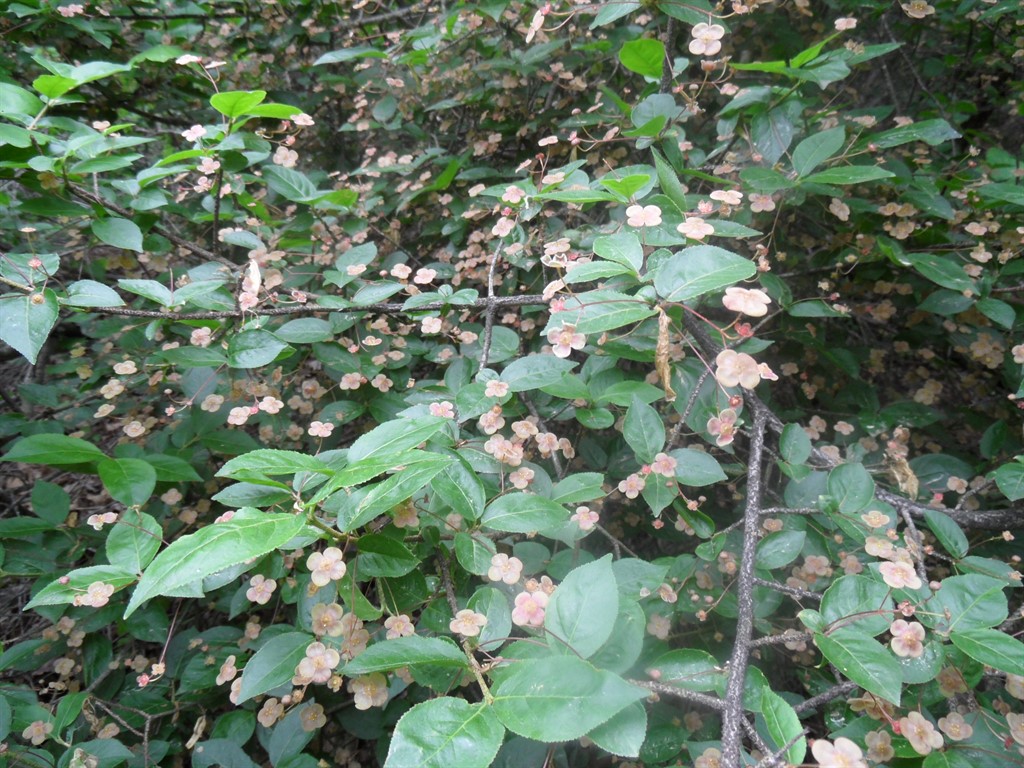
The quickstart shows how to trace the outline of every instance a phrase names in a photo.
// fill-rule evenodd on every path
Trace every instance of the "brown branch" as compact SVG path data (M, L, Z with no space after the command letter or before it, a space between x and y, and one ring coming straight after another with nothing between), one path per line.
M747 500L744 515L744 538L736 594L738 614L723 711L722 736L723 766L739 766L740 761L744 714L743 700L745 675L751 649L754 609L753 591L755 586L755 563L760 530L760 508L766 415L761 411L754 414L748 461L746 494Z
M642 687L660 694L674 697L718 711L723 710L723 701L715 697L653 681L630 679L626 681L637 686Z

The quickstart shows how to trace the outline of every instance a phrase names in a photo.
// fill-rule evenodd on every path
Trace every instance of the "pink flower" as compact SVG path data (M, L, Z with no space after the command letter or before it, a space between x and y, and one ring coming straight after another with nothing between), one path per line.
M558 437L553 433L548 432L536 434L536 438L537 446L542 456L546 458L558 448Z
M494 236L503 238L509 235L513 230L515 226L514 220L503 216L496 223L492 228L491 232Z
M720 52L722 47L721 40L725 33L725 28L717 24L702 23L695 24L691 31L692 39L687 47L691 54L699 56L713 56Z
M904 561L881 563L879 570L885 583L894 589L908 588L913 589L919 589L922 585L921 580L916 573L912 564Z
M770 296L758 289L747 289L733 286L726 289L722 302L727 309L754 317L761 317L767 314L767 306L771 301Z
M599 514L588 507L584 506L579 506L570 519L577 523L579 527L582 531L590 531L595 527L599 520Z
M667 478L674 478L677 464L676 459L660 451L652 462L651 467L652 472Z
M238 670L235 665L236 659L236 655L230 655L223 663L216 678L216 684L221 685L225 683L234 680L238 673Z
M373 706L382 707L386 704L389 698L387 680L384 674L378 672L358 677L349 681L348 686L349 690L353 695L354 704L357 710L367 710Z
M511 585L516 583L520 580L523 564L519 559L500 552L491 558L491 565L487 573L488 579L495 582L500 581L506 584Z
M230 410L227 421L229 424L236 425L240 425L245 424L251 414L249 407L235 407Z
M775 210L775 203L771 195L752 193L750 196L750 206L752 212L769 212Z
M630 499L636 499L645 486L645 481L638 473L632 473L623 480L618 483L618 490Z
M526 196L525 191L519 187L514 186L510 186L506 187L505 191L501 198L503 201L513 205L520 203Z
M444 418L454 418L454 408L451 402L444 401L442 402L434 402L429 405L429 412L432 416Z
M415 627L407 614L401 614L396 616L392 616L385 620L384 626L387 631L386 635L386 639L394 639L415 634Z
M762 378L756 362L751 356L745 353L738 353L730 349L726 349L719 353L716 358L717 369L714 376L723 387L730 387L741 386L747 389L754 389Z
M715 190L710 193L710 198L726 205L738 205L742 202L743 193L736 190Z
M939 749L943 747L944 741L942 734L937 731L932 723L924 718L922 714L916 711L912 711L907 716L899 720L900 730L903 736L908 740L915 751L921 755L929 755L933 749Z
M284 402L272 396L265 396L258 405L259 410L263 411L269 414L278 414L284 406Z
M850 739L843 737L838 737L833 743L823 739L815 740L811 746L812 753L821 768L867 768L861 749Z
M485 396L488 397L498 398L503 397L509 393L509 383L496 379L492 379L487 382L485 388Z
M687 217L684 222L677 226L677 231L691 239L699 241L710 235L714 234L714 227L699 217Z
M324 587L332 581L337 581L343 578L347 570L347 566L343 561L343 553L338 547L327 547L323 553L315 552L308 557L306 563L311 572L311 581L318 587Z
M563 324L561 328L553 328L549 330L547 334L548 340L552 345L552 351L555 356L561 358L567 358L573 350L578 350L583 348L586 343L586 339L585 335L576 332L575 326L570 324Z
M660 225L662 222L662 211L658 206L654 205L641 206L639 205L634 205L626 208L627 224L632 227L651 227Z
M315 641L306 648L306 656L299 663L296 669L296 676L305 681L316 683L325 683L331 678L333 671L341 662L341 657L339 652L333 648L329 648L319 641Z
M314 121L312 117L304 112L296 115L291 116L290 119L296 126L310 126L314 125Z
M190 336L190 343L195 346L206 347L212 342L212 332L210 328L206 327L201 327L193 330Z
M98 608L107 604L115 589L113 585L107 584L100 581L97 581L90 584L84 594L77 594L73 600L73 604L79 606L89 606Z
M311 608L311 623L314 634L318 636L327 635L333 638L341 635L343 631L342 620L344 616L344 609L339 603L326 604L318 603Z
M736 431L737 414L734 409L728 408L719 413L718 417L713 417L708 420L706 428L709 434L713 436L717 436L716 444L721 447L727 446L733 442Z
M442 329L443 325L443 320L439 317L435 317L430 316L423 318L421 324L421 332L426 335L439 333Z
M533 480L535 475L534 470L524 467L522 467L509 474L508 478L513 487L519 490L525 490Z
M246 593L247 599L257 604L264 605L268 603L277 585L275 580L271 579L266 579L262 574L257 574L250 579L250 586Z
M464 609L457 612L455 616L450 622L450 631L468 637L478 636L482 627L486 625L488 621L486 617L469 609Z
M939 729L952 741L960 741L969 738L973 733L973 727L965 721L964 717L960 713L953 711L946 716L938 720Z
M314 437L326 438L330 436L334 428L333 424L329 422L313 421L308 428L308 434Z
M436 270L427 268L419 268L413 278L413 282L417 284L428 284L434 280L437 274Z
M854 29L857 24L856 18L850 17L843 17L835 20L834 27L837 31L846 31Z
M22 733L22 738L32 743L33 745L38 746L44 743L48 736L53 730L53 723L40 720L36 720L29 724Z
M197 124L179 134L188 141L194 142L199 140L207 134L207 131L205 127Z
M539 590L535 592L522 592L516 596L511 618L514 624L518 626L525 626L540 627L543 623L545 615L545 609L548 603L548 595L543 591Z
M478 422L478 426L482 432L488 435L493 435L503 427L505 423L500 406L494 406L491 410L482 414Z
M898 619L891 624L890 631L892 638L890 644L893 651L897 656L915 658L919 657L924 653L923 641L925 637L925 628L918 622L908 622L902 619Z

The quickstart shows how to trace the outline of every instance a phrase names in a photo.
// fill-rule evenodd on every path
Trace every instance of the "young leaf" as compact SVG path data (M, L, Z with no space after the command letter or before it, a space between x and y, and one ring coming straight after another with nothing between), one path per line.
M63 576L47 585L34 596L25 607L26 611L37 606L58 605L71 603L77 595L85 593L89 586L95 582L102 582L113 586L115 590L132 583L138 578L137 573L114 565L96 565L75 570L66 574L68 581L61 584Z
M619 61L629 70L647 77L656 78L661 77L663 64L666 58L665 46L660 40L648 38L641 38L625 42L619 52Z
M127 620L143 603L156 596L170 594L189 584L232 566L263 555L285 545L303 529L305 522L302 517L290 514L270 514L251 508L242 508L230 520L210 525L192 534L179 538L159 554L146 570L134 592L124 615Z
M138 574L149 564L159 549L162 541L162 530L158 522L150 515L134 511L128 511L121 522L114 525L107 537L106 546L107 559L113 565Z

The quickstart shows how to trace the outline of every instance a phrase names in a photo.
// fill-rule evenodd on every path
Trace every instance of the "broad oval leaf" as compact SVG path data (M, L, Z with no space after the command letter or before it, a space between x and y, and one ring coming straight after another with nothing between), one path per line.
M59 303L56 295L50 288L39 292L34 292L30 295L16 295L8 294L0 297L0 339L24 356L30 364L35 364L39 353L47 339L59 316Z
M506 732L493 708L483 703L471 704L462 699L450 697L442 697L419 703L404 714L395 727L384 768L487 768L496 757Z
M104 243L115 247L142 253L143 249L143 235L141 229L132 220L116 217L107 217L107 218L95 220L91 226L92 233Z
M567 510L561 505L541 496L519 492L513 492L500 497L487 506L480 520L481 524L493 530L514 533L528 533L548 529L565 523L569 516Z
M304 632L287 632L273 637L261 646L254 656L247 662L243 671L241 688L238 699L239 704L254 697L265 693L291 681L298 664L306 655L306 649L315 638Z
M600 559L573 569L565 578L552 595L546 610L544 628L552 634L551 647L566 653L574 653L585 659L593 656L610 637L618 612L619 596L609 554Z
M956 647L975 660L1008 674L1024 676L1024 643L1005 633L994 629L978 628L952 632L949 638Z
M231 337L228 346L228 358L230 367L242 369L258 368L273 362L283 353L292 349L289 345L278 339L271 333L261 330L251 330L242 332Z
M349 448L348 459L350 465L373 456L385 456L413 448L437 433L449 420L440 417L426 416L413 419L401 419L385 422L357 439Z
M730 286L754 276L757 270L751 261L717 246L700 245L684 249L675 254L658 269L654 282L655 288L660 296L668 302L686 302L713 291Z
M899 706L902 692L902 672L899 664L889 650L873 638L862 633L855 627L843 627L828 635L816 634L813 640L826 659L838 668L841 673L867 691L881 697Z
M349 677L397 669L405 666L432 665L448 668L468 669L469 665L465 652L449 638L431 638L413 635L375 643L369 646L365 651L345 665L343 673Z
M242 508L230 520L208 526L175 541L158 555L146 570L134 592L124 615L126 619L144 603L156 596L171 594L185 586L232 566L263 555L285 545L304 528L304 518L295 515L265 513L252 508Z
M6 461L57 466L91 463L106 458L104 453L97 447L88 441L59 434L48 434L44 433L21 438L1 459Z
M98 463L97 467L100 478L107 491L113 499L129 507L144 504L151 496L155 488L157 478L156 471L152 465L140 459L122 458L111 459L105 458Z

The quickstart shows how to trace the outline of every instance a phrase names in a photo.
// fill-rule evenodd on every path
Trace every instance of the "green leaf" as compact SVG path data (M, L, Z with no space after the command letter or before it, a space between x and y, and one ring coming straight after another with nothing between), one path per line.
M660 78L666 57L664 44L658 39L642 38L625 42L617 55L623 66L633 72L652 78Z
M27 295L6 294L0 297L0 339L24 356L30 364L35 364L39 353L47 339L59 316L59 304L56 294L50 288Z
M991 298L984 298L977 301L976 306L981 313L990 319L1008 329L1012 329L1016 322L1016 312L1013 307L1009 304L1000 300Z
M600 257L627 267L635 274L639 273L643 264L643 248L637 236L630 232L621 232L614 235L595 238L593 246L594 253Z
M454 642L447 638L431 638L414 635L374 643L358 656L347 663L342 671L344 675L350 677L393 670L406 666L428 665L452 669L468 669L469 665L465 652Z
M244 749L236 742L225 738L213 738L197 743L190 754L190 765L194 768L260 768L245 753Z
M839 465L829 472L827 483L827 491L838 503L840 512L846 515L850 515L859 512L867 507L874 497L875 485L871 476L860 462Z
M792 464L801 464L809 458L812 446L809 438L803 428L797 424L789 424L784 427L779 439L779 446L781 455L784 460Z
M879 580L859 575L846 575L838 578L823 594L820 606L820 616L829 624L838 623L847 624L866 636L875 636L889 629L893 604L889 587Z
M149 499L155 489L156 479L156 472L152 465L142 459L113 459L103 458L97 465L99 476L104 486L112 498L126 506L142 505Z
M871 637L863 634L855 627L843 627L828 635L815 634L815 643L826 659L838 668L840 672L865 690L889 701L898 706L901 700L902 686L902 672L899 664L887 648Z
M1002 465L995 472L993 476L999 491L1011 501L1017 501L1024 498L1024 462L1019 459L1015 461Z
M943 119L932 119L894 128L865 138L864 142L872 144L880 149L887 149L914 141L923 141L934 146L953 139L959 138L960 134Z
M409 419L399 419L386 422L359 437L349 448L348 459L350 465L371 457L384 456L413 448L430 438L451 421L440 417L427 416Z
M309 472L321 474L334 474L332 470L318 458L293 451L270 449L260 449L239 456L228 461L217 471L216 476L250 481L253 477L289 475L301 472Z
M1002 580L976 574L948 577L943 580L941 589L932 596L928 603L927 610L918 614L921 622L941 634L993 627L1003 622L1008 616L1007 599L1003 591L1005 584Z
M313 66L336 63L341 63L353 60L359 58L388 58L386 53L368 45L362 45L329 52L322 55L314 62Z
M769 534L758 542L756 562L757 567L770 570L786 566L798 557L802 551L806 540L806 533L802 531L778 531Z
M676 478L681 485L693 487L702 487L726 480L727 476L716 459L708 453L691 449L675 449L668 454L677 460L676 473Z
M330 341L334 335L332 325L326 321L316 318L301 318L288 322L274 331L275 336L281 340L290 343L310 343Z
M112 565L97 565L74 570L66 574L67 583L60 583L64 576L52 582L35 594L25 607L25 611L39 606L58 605L71 603L77 595L83 594L93 582L102 582L113 586L117 590L138 580L137 573Z
M471 704L460 698L443 697L419 703L406 712L396 724L383 768L486 768L491 765L503 741L505 730L493 708L484 703Z
M983 198L1000 202L1004 202L1013 205L1024 207L1024 190L1019 185L1007 182L1005 183L988 183L978 188L978 194Z
M635 396L626 413L623 425L623 437L641 463L648 464L654 460L655 455L661 451L665 444L666 436L664 424L662 418L655 409Z
M102 242L112 246L141 253L143 249L143 235L141 230L132 220L116 217L109 217L92 221L91 231Z
M573 656L563 657L520 660L511 665L508 672L494 688L494 710L505 727L517 734L537 741L554 742L576 739L605 722L634 702L647 698L647 690L630 685L617 675L598 670L585 661Z
M242 508L230 520L210 525L192 534L178 538L159 554L146 570L134 592L125 613L125 619L154 596L171 594L183 587L225 569L263 555L285 545L304 528L304 518L290 514L265 513L252 508Z
M835 155L842 148L845 141L845 129L842 125L822 132L813 134L799 143L793 151L792 156L794 169L799 177L805 177L818 166Z
M261 330L249 330L232 336L229 341L228 348L229 365L233 368L244 369L258 368L272 363L284 352L292 349L289 345L278 339L271 333Z
M468 521L474 521L479 518L486 505L486 493L480 480L461 457L456 456L454 461L432 480L431 486L434 496Z
M578 294L565 300L561 310L552 313L547 328L560 328L563 324L573 325L579 333L592 334L616 329L639 322L655 314L655 310L645 300L616 291L602 289Z
M619 597L610 554L600 559L572 569L552 596L546 609L544 625L546 631L552 633L551 647L586 659L594 655L610 637L618 612Z
M310 203L314 201L324 194L316 186L304 173L293 169L280 166L271 166L263 168L263 174L272 190L288 200L293 202Z
M107 307L124 306L124 301L113 289L108 286L93 280L78 280L68 285L67 296L63 300L64 304L76 307Z
M735 284L756 275L756 269L751 261L717 246L700 245L684 249L675 254L658 269L654 283L659 296L670 302L686 302L710 292Z
M647 735L648 720L646 710L641 702L635 702L615 715L609 720L588 733L587 737L602 750L614 755L630 758L638 757Z
M513 492L499 497L488 505L480 519L482 525L492 530L513 533L528 533L548 529L565 523L569 516L567 511L563 506L541 496L519 492Z
M681 212L690 209L686 197L687 191L680 181L674 168L658 151L652 148L659 185L662 191Z
M519 358L507 365L501 375L500 379L509 385L509 390L513 392L522 392L536 389L556 383L567 373L577 366L577 363L548 354L535 354Z
M300 661L306 656L306 649L315 638L305 632L287 632L275 636L262 645L253 657L247 662L242 675L242 682L238 704L290 682Z
M974 281L965 274L959 262L953 258L931 253L907 253L904 258L922 275L933 282L943 287L957 291L972 290L974 286Z
M812 183L832 185L849 185L865 183L895 176L895 174L877 166L844 166L830 169L804 177L800 182L805 183Z
M923 511L929 528L949 554L958 559L964 557L968 552L969 544L966 536L956 522L946 514L938 510L927 508Z
M16 85L6 83L0 83L0 115L13 115L36 116L43 108L43 102L29 91Z
M798 765L802 763L806 754L806 738L802 735L803 727L795 710L786 700L768 688L761 690L761 712L757 719L763 721L766 731L774 744L768 744L779 751L788 744L792 745L782 754L788 764Z
M106 458L104 453L97 447L84 439L69 437L64 435L44 433L25 437L16 442L1 459L6 461L57 466L91 463Z
M139 574L153 559L161 545L163 532L158 522L150 515L135 511L128 511L123 517L111 530L107 537L105 549L107 558L111 565Z
M255 107L264 101L267 95L266 91L258 90L254 91L227 91L215 94L210 99L211 106L216 110L229 118L236 118L247 114L249 110Z
M478 538L463 531L456 533L454 539L456 556L461 566L470 573L480 576L486 575L490 567L491 560L497 551L491 540L483 537Z
M714 691L719 685L723 670L715 657L705 651L694 649L681 649L662 654L652 666L651 672L656 672L658 682L696 692Z
M950 634L950 639L956 647L975 660L1008 674L1024 676L1024 643L1007 634L994 629L979 628L975 629L955 631Z
M118 284L122 289L135 294L140 295L164 306L171 306L173 299L171 291L165 286L154 280L130 279L119 279Z
M554 486L550 498L560 504L569 504L589 501L600 498L606 495L603 487L604 475L596 472L574 473L560 481Z
M357 570L359 577L401 577L413 571L420 565L420 561L402 542L388 536L377 534L370 534L359 537L358 546Z
M417 493L446 467L455 460L450 456L431 454L413 464L399 469L396 474L375 486L364 496L355 509L343 509L338 517L337 527L344 532L349 532L364 525Z
M599 6L597 13L590 25L589 29L594 29L608 24L641 8L641 3L637 0L626 0L622 2L606 2ZM590 6L589 9L593 10L594 6Z

